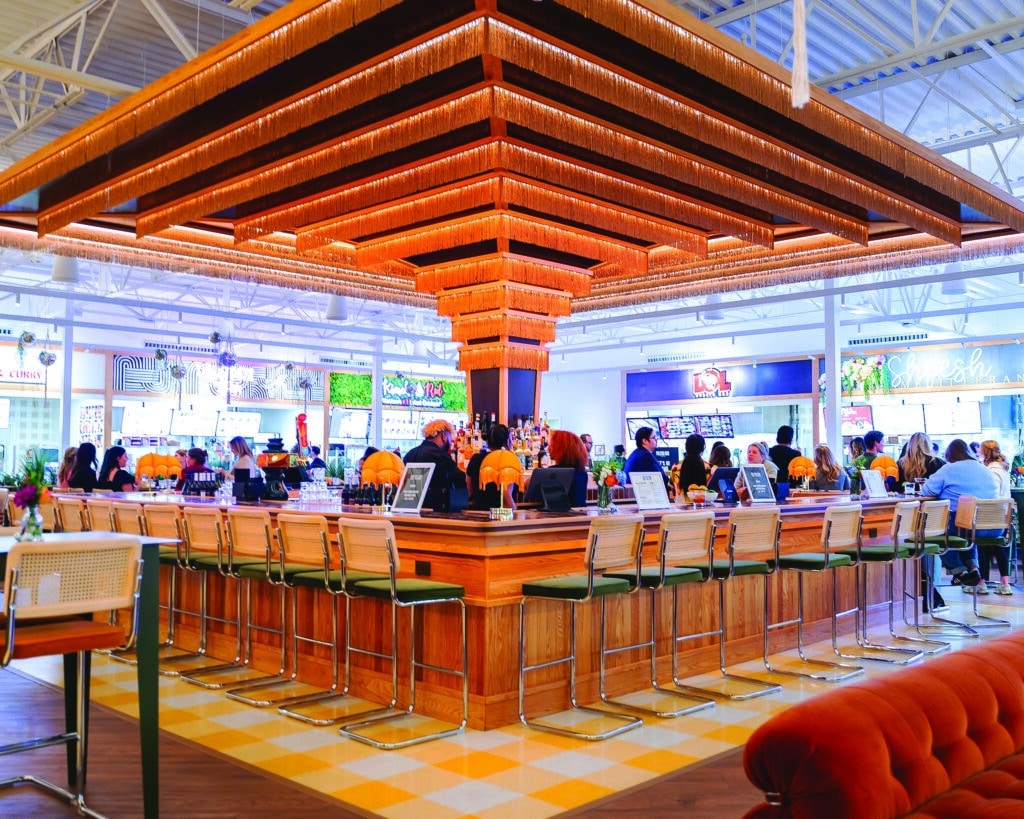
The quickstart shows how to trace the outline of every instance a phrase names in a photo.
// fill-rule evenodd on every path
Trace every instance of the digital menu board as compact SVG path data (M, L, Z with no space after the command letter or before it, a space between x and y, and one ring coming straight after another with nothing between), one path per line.
M216 435L221 438L232 438L238 436L246 438L255 438L260 431L261 413L249 411L222 411L218 413L217 430Z
M976 402L949 402L938 404L924 404L925 430L929 436L942 435L956 435L960 436L981 432L981 424L980 405Z
M706 438L734 438L731 415L716 415L672 416L662 416L658 418L657 428L662 439L683 439L694 433L699 434Z
M218 414L217 410L197 409L179 409L174 411L171 422L170 434L177 436L208 437L216 437Z
M120 432L122 436L167 436L170 430L172 414L172 408L168 406L155 405L151 403L146 407L141 403L132 403L125 406L120 425Z
M874 429L872 409L871 405L857 405L855 406L845 406L840 408L841 418L841 434L845 436L862 436L867 432Z

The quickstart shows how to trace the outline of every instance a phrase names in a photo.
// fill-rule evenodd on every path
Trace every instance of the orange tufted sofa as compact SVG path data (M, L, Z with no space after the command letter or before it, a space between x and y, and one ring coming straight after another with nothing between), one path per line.
M746 819L812 818L867 819L908 816L917 819L989 819L1024 816L1024 630L912 667L817 696L780 713L756 730L745 747L744 766L749 780L766 793L766 802L747 812Z

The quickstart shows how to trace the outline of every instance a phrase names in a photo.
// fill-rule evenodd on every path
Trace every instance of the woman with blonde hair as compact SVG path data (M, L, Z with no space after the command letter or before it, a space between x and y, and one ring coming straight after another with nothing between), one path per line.
M922 432L917 432L912 435L907 444L905 453L898 460L898 479L899 484L929 477L944 465L943 460L934 456L931 442L928 436Z
M1000 583L995 592L1001 595L1011 595L1013 591L1009 581L1009 546L990 543L988 539L979 538L979 572L983 583L988 581L992 559L994 558L1000 573ZM1011 489L1009 477L1009 465L997 441L990 439L981 442L979 448L981 461L995 478L998 485L996 497L1003 499L1011 498Z
M78 447L68 447L64 452L61 464L58 471L57 478L57 485L58 489L68 489L68 482L76 457Z
M1011 498L1009 471L1009 463L1003 454L997 441L989 439L981 442L980 447L980 458L982 462L994 475L999 485L997 498Z
M850 491L850 480L848 474L836 461L829 447L823 443L815 447L813 459L816 469L815 476L810 483L812 489L820 491Z

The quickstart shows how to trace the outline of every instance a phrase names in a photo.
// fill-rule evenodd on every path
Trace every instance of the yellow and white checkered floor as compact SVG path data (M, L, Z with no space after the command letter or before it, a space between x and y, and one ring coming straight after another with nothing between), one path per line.
M380 751L340 736L336 728L311 726L278 714L276 710L250 707L227 699L222 692L206 690L170 677L160 677L160 728L221 754L369 812L397 819L460 817L547 817L578 807L742 745L757 726L795 702L830 689L834 685L782 677L771 678L783 684L783 691L743 702L719 702L711 709L673 719L646 718L644 727L596 744L514 726L486 732L473 731L398 751ZM132 715L137 714L134 668L97 655L93 664L92 701ZM989 597L981 605L982 610L1024 625L1024 608L1016 608L1019 593L1012 598ZM60 683L59 657L14 664L25 673L50 682ZM885 663L864 662L867 676L892 673L895 667ZM967 617L970 601L953 598L950 615ZM832 657L829 643L814 645L810 657ZM737 667L747 672L764 672L760 663L747 663ZM992 639L1008 630L986 628L982 639ZM968 646L977 640L953 640L954 649Z

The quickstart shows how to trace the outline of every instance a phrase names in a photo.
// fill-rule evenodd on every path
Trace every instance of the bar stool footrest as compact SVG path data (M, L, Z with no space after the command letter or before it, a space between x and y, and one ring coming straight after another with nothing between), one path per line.
M334 693L326 696L302 700L278 706L278 713L309 724L320 726L327 726L345 722L354 718L367 718L371 716L383 715L392 710L393 704L384 705L347 694Z
M463 733L466 723L464 719L460 725L403 710L387 709L382 716L344 725L339 730L340 735L353 739L381 750L395 750L430 741Z
M674 680L674 684L682 690L711 696L722 699L740 701L779 692L783 689L780 684L752 677L728 673L724 673L717 679L701 685L688 684L678 680ZM736 683L748 689L730 693L728 683ZM717 682L721 687L714 687Z
M643 721L635 716L587 706L578 706L538 718L527 718L521 714L521 722L527 727L561 735L589 741L599 741L616 736L643 725ZM583 730L572 726L595 720L599 721L594 730ZM600 729L600 720L613 723L613 727ZM566 718L561 722L551 720L561 718Z
M646 704L633 702L619 698L602 697L602 702L639 714L648 714L661 718L673 718L714 707L716 701L710 697L704 697L684 691L657 686L629 693L625 696L642 698L648 701ZM686 701L691 704L677 706L671 702L673 700Z
M0 789L12 788L18 785L30 785L59 798L76 808L78 815L90 817L94 819L106 819L106 817L87 806L82 795L74 793L52 782L30 774L26 774L0 781Z

